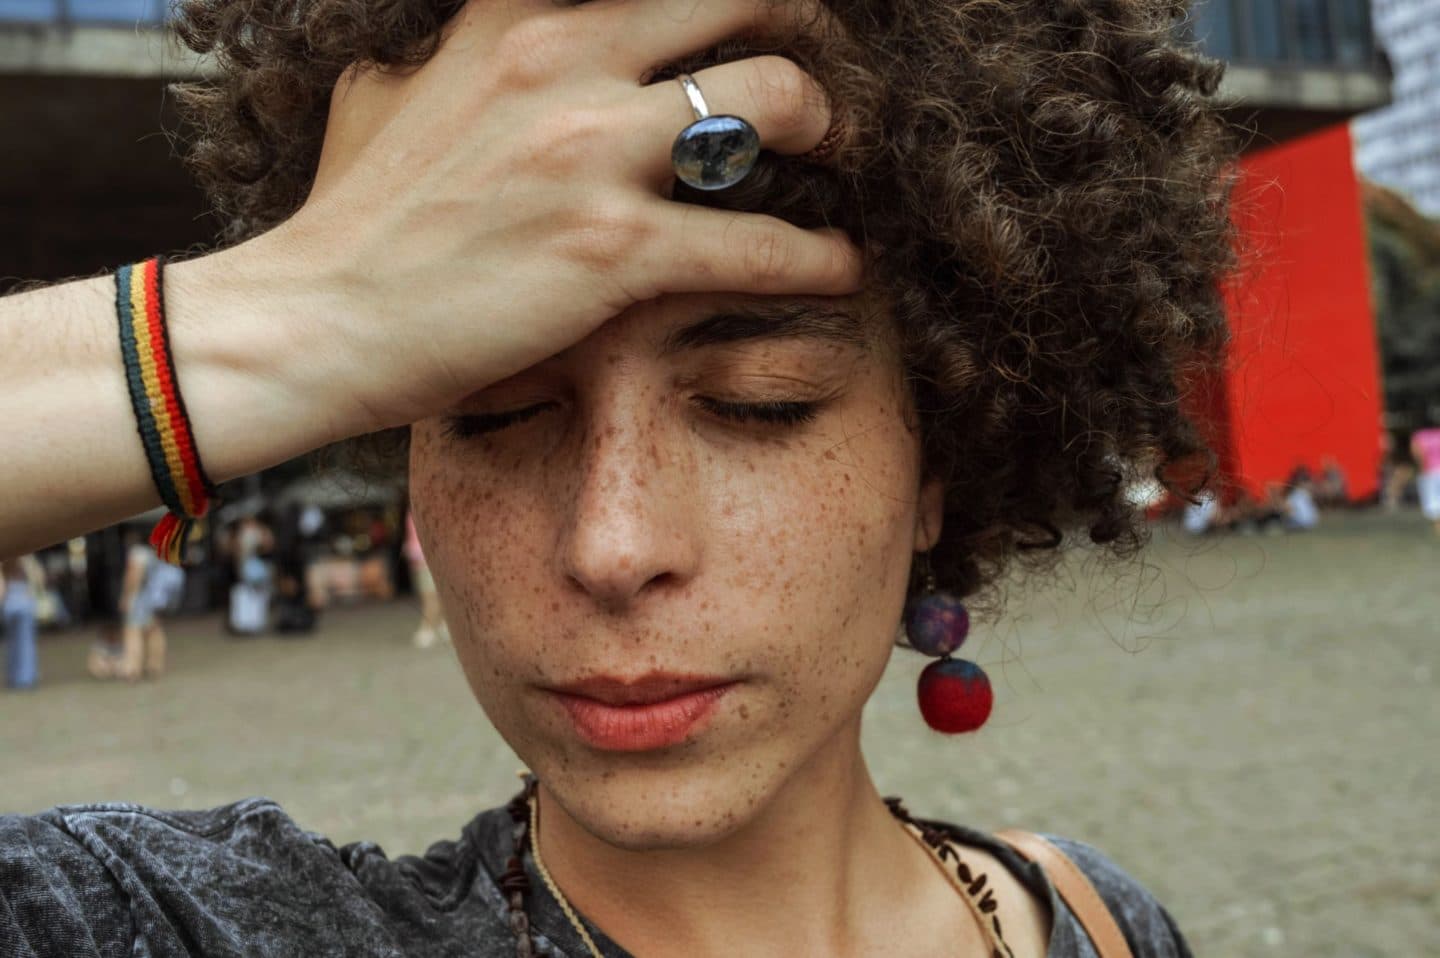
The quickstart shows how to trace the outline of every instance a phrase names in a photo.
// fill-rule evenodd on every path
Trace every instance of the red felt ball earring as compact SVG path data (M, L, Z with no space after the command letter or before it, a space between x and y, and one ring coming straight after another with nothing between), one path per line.
M972 661L951 658L951 654L961 646L969 632L969 615L962 602L952 594L937 591L933 574L926 565L924 593L907 605L905 621L907 639L912 648L940 659L925 668L918 682L919 708L929 727L943 733L955 734L973 731L984 725L993 707L993 689L984 671Z

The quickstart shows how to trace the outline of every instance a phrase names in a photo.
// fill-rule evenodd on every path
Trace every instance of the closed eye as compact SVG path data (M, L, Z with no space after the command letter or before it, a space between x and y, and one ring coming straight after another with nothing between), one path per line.
M820 406L819 402L789 401L738 402L697 396L694 401L708 413L726 421L742 424L751 423L779 426L795 426L811 422L816 418ZM556 405L548 402L497 413L468 413L447 417L444 422L444 434L446 438L459 440L470 439L494 433L524 423Z
M556 405L548 402L508 411L493 413L472 413L455 415L446 418L444 424L444 434L447 439L470 439L496 432L523 423Z
M750 403L720 400L709 397L696 397L694 401L708 412L722 419L738 423L758 423L770 425L794 426L814 421L818 413L820 403L801 401L770 401Z

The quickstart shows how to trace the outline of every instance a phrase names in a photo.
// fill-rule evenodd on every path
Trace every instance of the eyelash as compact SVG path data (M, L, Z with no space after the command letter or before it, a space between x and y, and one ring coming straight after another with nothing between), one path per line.
M445 438L462 440L474 438L496 432L527 421L552 407L554 403L542 403L503 413L467 414L447 418L444 427Z
M715 416L737 423L759 423L778 426L796 426L814 421L820 405L814 402L794 401L769 401L754 403L733 402L698 396L696 402Z
M754 423L771 426L792 427L812 422L818 414L820 403L800 401L769 401L754 403L733 402L698 396L695 401L708 412L722 419L741 424ZM522 423L553 407L554 403L543 403L503 413L469 414L451 417L445 421L444 434L449 439L469 439L497 432Z

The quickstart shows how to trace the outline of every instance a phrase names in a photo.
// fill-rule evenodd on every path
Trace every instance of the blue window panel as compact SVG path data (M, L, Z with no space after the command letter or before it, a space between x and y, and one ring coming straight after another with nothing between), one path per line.
M1231 0L1199 0L1191 9L1191 28L1195 39L1207 55L1227 60L1235 57L1238 51L1235 34L1236 26Z
M169 0L43 0L0 0L0 22L53 23L61 22L113 24L159 23L166 19Z
M1279 0L1250 0L1249 6L1250 48L1247 52L1249 59L1265 61L1283 61L1289 59L1289 48L1284 11Z
M70 13L73 20L83 22L115 22L124 23L147 22L159 22L164 19L166 8L165 0L69 0Z
M54 0L0 0L0 22L44 22L54 20L56 16L56 5Z
M1329 12L1329 0L1295 0L1293 8L1298 52L1301 59L1308 63L1327 63L1336 60L1333 45L1333 30Z
M1335 40L1337 61L1347 65L1361 65L1370 63L1373 55L1373 41L1367 0L1336 0L1337 19Z

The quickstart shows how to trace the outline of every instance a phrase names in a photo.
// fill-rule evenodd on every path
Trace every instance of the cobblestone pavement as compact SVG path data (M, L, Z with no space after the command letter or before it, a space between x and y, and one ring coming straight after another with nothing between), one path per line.
M1077 558L1048 586L1017 584L1005 619L978 627L975 655L995 679L998 708L985 732L951 741L924 731L911 698L921 659L899 653L869 709L866 749L884 791L903 794L916 811L991 828L1014 824L1080 838L1105 849L1167 902L1201 956L1440 956L1440 839L1434 822L1440 788L1440 544L1414 516L1332 518L1324 532L1307 536L1231 537L1181 544L1161 535L1143 561L1115 568ZM169 807L203 807L258 793L280 799L301 823L343 842L366 837L399 854L455 834L473 812L510 796L517 763L473 703L447 648L418 651L407 642L416 615L407 604L334 610L314 640L223 640L214 617L183 621L174 628L172 672L164 680L131 688L91 683L82 673L87 636L55 636L41 643L45 687L26 695L0 694L1 810L34 811L61 801L128 800Z

